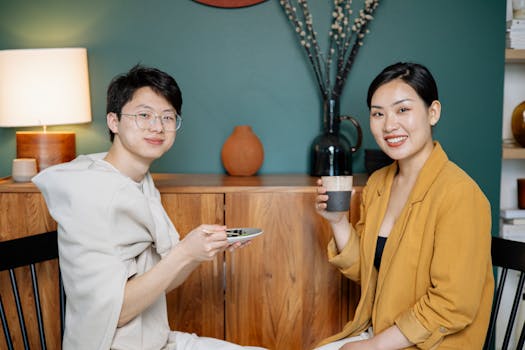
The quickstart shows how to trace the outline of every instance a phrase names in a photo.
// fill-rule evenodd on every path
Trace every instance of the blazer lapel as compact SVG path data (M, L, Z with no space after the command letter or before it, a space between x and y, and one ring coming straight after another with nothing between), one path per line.
M413 206L417 203L423 200L426 194L448 160L448 158L437 140L434 144L434 149L422 168L410 195L398 219L394 225L385 245L382 257L376 292L376 301L378 296L382 291L383 283L390 267L392 260L396 253L403 238L406 234L410 235L410 232L406 232L406 227L409 221ZM388 184L387 191L389 194L394 174L390 174L385 184ZM381 222L386 210L386 204L381 216Z
M373 308L377 287L377 273L373 264L374 260L377 238L380 227L387 208L391 185L393 181L394 176L397 171L397 162L394 162L389 168L382 185L374 189L366 215L367 217L363 235L361 238L361 250L362 254L361 259L363 265L362 268L364 275L362 282L362 295L368 298L370 317Z

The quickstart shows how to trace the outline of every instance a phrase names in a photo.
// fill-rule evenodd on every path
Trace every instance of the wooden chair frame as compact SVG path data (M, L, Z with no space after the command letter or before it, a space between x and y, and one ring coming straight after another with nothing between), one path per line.
M0 242L0 271L8 271L13 295L16 306L16 311L22 339L25 349L29 349L30 345L27 328L26 321L24 317L23 304L21 301L19 286L15 273L15 269L24 266L29 266L31 277L32 291L34 298L34 307L37 320L41 349L47 349L38 280L35 264L45 261L58 258L57 235L56 231L44 233L7 241ZM13 340L8 322L2 295L0 295L0 318L7 346L9 350L14 349ZM63 337L65 316L65 295L61 278L59 273L59 283L60 323L61 337Z
M495 338L495 334L496 322L500 308L503 291L508 271L511 270L519 271L520 275L506 329L502 347L502 350L508 349L520 301L523 299L523 289L525 282L525 243L516 241L513 241L497 237L492 237L492 262L494 267L501 267L501 272L494 299L492 312L485 344L484 349L489 349ZM525 341L525 322L521 327L521 332L516 349L523 349Z

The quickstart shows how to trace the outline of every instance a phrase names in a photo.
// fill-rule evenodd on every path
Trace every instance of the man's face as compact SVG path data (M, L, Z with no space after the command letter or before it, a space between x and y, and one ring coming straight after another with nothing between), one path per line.
M165 131L160 118L154 118L150 123L140 123L141 129L135 120L140 117L141 112L161 116L163 115L177 113L173 106L162 96L153 91L150 87L144 87L137 90L130 101L122 107L120 122L115 113L108 114L108 126L115 134L115 138L113 147L118 147L122 151L135 158L144 160L150 163L154 160L160 157L171 148L176 136L176 131Z

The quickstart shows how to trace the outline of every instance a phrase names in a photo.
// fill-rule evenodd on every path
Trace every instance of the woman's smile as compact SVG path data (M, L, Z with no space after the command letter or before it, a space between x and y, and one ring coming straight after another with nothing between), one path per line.
M408 136L392 135L388 136L385 136L384 139L389 147L399 147L403 145L408 138Z

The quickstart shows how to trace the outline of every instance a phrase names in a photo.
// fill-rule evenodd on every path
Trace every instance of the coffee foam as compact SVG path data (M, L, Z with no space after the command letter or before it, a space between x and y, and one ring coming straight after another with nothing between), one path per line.
M323 187L324 187L329 191L351 191L353 183L353 176L322 176Z

